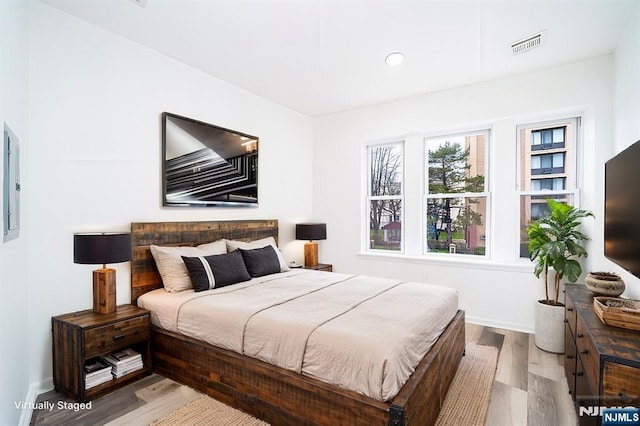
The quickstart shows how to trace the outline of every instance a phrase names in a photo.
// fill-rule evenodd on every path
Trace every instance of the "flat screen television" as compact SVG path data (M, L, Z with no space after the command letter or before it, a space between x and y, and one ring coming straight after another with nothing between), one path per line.
M258 137L239 132L167 112L162 112L163 179L163 206L258 206Z
M640 140L606 162L605 167L605 222L604 226L605 256L634 275L640 278Z

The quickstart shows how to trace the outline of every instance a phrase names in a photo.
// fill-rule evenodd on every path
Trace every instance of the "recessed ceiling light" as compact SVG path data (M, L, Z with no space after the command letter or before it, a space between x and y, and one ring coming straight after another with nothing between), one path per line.
M394 53L390 53L385 59L385 63L386 62L388 66L392 67L400 65L403 61L404 60L404 56L402 53L398 52L392 52Z

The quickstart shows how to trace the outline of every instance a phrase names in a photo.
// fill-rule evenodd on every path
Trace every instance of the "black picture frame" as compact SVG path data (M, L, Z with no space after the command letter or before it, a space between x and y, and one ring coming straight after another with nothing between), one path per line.
M162 124L162 152L163 206L179 207L190 206L204 207L225 206L254 207L258 205L258 150L259 138L248 134L164 111L161 116Z

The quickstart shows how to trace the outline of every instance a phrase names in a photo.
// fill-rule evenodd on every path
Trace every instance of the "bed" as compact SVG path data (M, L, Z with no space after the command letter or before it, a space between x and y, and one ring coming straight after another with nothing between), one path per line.
M434 423L464 351L464 312L458 311L440 336L393 398L385 401L280 367L240 354L233 350L220 348L197 338L184 335L174 330L152 326L152 365L155 372L204 392L217 399L276 425L310 425L333 424L374 425L428 425ZM255 221L132 223L132 266L131 289L132 304L136 304L139 297L162 287L162 282L149 249L149 245L197 245L225 238L235 240L249 241L269 237L277 238L278 224L276 220L253 220ZM330 273L314 272L321 275Z

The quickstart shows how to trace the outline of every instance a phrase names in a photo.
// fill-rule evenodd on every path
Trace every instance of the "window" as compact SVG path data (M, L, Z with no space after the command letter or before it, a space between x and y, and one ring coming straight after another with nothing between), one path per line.
M486 178L488 167L487 155L489 140L489 131L476 132L427 138L425 142L427 184L425 186L425 234L426 238L425 253L447 253L451 254L486 255L488 214L488 191Z
M577 201L576 166L576 159L577 134L579 119L572 119L518 126L518 160L519 178L517 187L520 197L520 224L519 253L520 257L528 257L526 229L530 222L549 213L546 201L549 198L574 205Z
M560 153L536 155L532 155L531 160L531 175L547 174L564 173L564 164L565 152Z
M531 188L533 191L550 190L561 190L565 189L566 183L565 185L566 178L546 178L544 179L532 179L531 184Z
M367 199L369 250L380 250L403 251L403 220L402 216L403 200L403 142L375 145L367 147L368 173L368 195Z
M556 128L552 128L532 130L530 138L531 142L531 150L535 151L553 148L563 148L565 141L565 127L558 127Z

